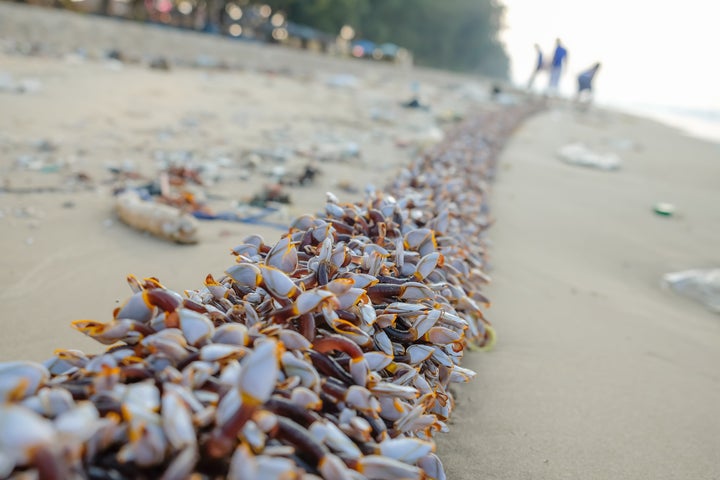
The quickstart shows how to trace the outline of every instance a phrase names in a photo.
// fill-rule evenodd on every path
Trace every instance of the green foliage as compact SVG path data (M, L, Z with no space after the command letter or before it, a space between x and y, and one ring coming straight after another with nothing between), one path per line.
M331 34L337 34L343 25L348 24L355 28L359 38L364 38L379 44L387 42L395 43L412 51L417 64L439 68L480 73L499 78L507 78L509 66L507 55L497 36L502 26L504 9L496 0L263 0L274 9L284 11L288 20L313 27Z

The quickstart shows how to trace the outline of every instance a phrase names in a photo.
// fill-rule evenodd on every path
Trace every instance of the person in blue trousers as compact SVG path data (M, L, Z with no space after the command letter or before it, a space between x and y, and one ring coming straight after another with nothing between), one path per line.
M578 75L578 89L576 99L578 101L582 101L591 102L593 97L592 83L602 63L598 62L591 67L585 70Z
M549 92L557 94L559 87L559 82L566 63L567 63L568 54L559 37L556 41L556 46L550 65L550 69Z

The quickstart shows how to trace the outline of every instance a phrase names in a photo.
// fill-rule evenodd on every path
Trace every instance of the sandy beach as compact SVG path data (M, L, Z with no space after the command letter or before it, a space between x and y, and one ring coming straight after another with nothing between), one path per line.
M23 359L43 361L57 348L77 348L92 353L103 347L70 328L70 320L81 319L110 320L113 309L130 294L125 275L156 276L170 289L199 288L208 272L219 276L233 261L229 250L251 233L275 241L283 230L253 223L203 221L197 245L177 245L134 230L119 222L112 209L117 170L150 180L173 158L190 158L211 167L205 173L207 204L215 211L234 211L282 174L292 175L312 161L321 172L311 185L284 187L292 202L265 219L276 224L322 208L327 190L350 202L360 200L369 184L380 189L420 149L440 139L449 119L480 109L503 108L491 102L489 82L442 72L324 57L315 54L221 39L0 3L0 232L0 313L5 329L0 339L0 360ZM525 122L504 150L492 195L491 274L489 317L499 334L495 350L466 355L464 366L479 372L474 382L456 390L457 406L448 433L436 437L449 479L502 478L717 478L720 440L720 318L701 305L660 287L662 274L685 269L718 267L720 238L720 148L648 120L592 108L585 112L559 101ZM592 151L619 157L620 169L608 171L561 162L558 150L579 142ZM430 111L401 108L415 80ZM658 202L672 203L678 210L669 218L652 212ZM160 55L170 62L170 70L149 69L149 62ZM106 57L113 49L125 55L122 61Z
M582 115L561 107L533 117L521 127L503 153L491 201L497 221L492 230L493 281L487 293L494 302L489 311L498 331L498 342L492 353L469 356L467 366L478 371L478 381L460 391L451 435L439 439L450 479L502 479L715 478L719 468L714 454L720 446L720 392L716 367L720 359L720 318L699 304L659 287L662 274L692 268L718 267L717 246L720 242L720 212L714 207L720 200L717 186L720 146L689 138L656 123L609 112L592 111ZM602 152L615 152L623 163L618 171L604 171L562 163L556 151L575 141ZM654 214L653 205L661 200L677 205L677 215L668 218Z

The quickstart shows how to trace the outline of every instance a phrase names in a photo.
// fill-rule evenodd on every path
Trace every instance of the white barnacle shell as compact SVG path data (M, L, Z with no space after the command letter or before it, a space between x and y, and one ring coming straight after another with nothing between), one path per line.
M379 453L388 457L396 459L409 464L415 464L421 458L435 451L434 443L415 438L407 437L400 437L398 438L387 438L379 444Z
M157 412L160 407L160 393L157 386L153 380L148 380L128 385L125 391L123 402L134 407L137 411Z
M177 391L172 389L167 389L163 392L162 401L162 425L169 442L175 450L180 450L186 447L190 447L194 449L197 447L197 439L190 409L188 405Z
M283 299L294 297L299 291L292 279L282 271L273 267L261 266L262 281L269 293L275 297Z
M182 370L182 382L187 388L194 389L198 389L207 382L206 381L218 371L218 364L214 362L202 361L193 361Z
M413 400L419 396L417 389L410 387L388 382L379 382L374 385L371 388L372 393L378 396L393 396L405 399Z
M241 394L237 388L234 388L227 391L226 395L223 395L218 404L215 415L215 423L218 425L222 425L228 422L233 415L242 407L242 401Z
M281 355L281 362L282 368L287 377L297 376L300 380L302 386L312 389L316 387L320 384L320 376L312 364L304 358L299 358L291 352L287 351Z
M436 454L430 452L429 454L417 460L417 464L429 477L438 480L446 480L446 477L443 464Z
M372 478L378 480L395 480L399 478L410 480L423 478L424 474L420 468L382 455L366 455L359 460L359 471L368 478Z
M427 359L431 357L435 350L432 346L428 345L418 344L411 344L406 349L406 353L409 357L409 362L413 365L417 365Z
M295 305L299 316L300 315L321 309L326 303L334 301L335 295L330 291L322 289L312 289L314 290L309 290L300 294L295 301Z
M61 439L66 445L77 446L85 442L93 436L103 425L100 421L100 417L97 409L93 403L89 401L84 401L78 403L75 407L65 411L56 418L54 422L54 426Z
M238 323L226 323L215 329L212 339L213 343L219 343L244 346L248 345L249 341L249 336L248 329L245 325Z
M278 337L286 349L291 350L303 350L307 349L311 347L311 342L301 334L295 331L283 328L278 333Z
M15 466L25 466L30 462L33 449L40 447L48 447L56 441L55 431L51 421L44 418L33 411L23 406L15 404L0 404L0 456L4 457L0 463L0 469L4 463L6 471L9 466L9 471L0 472L5 476L10 474Z
M338 304L338 308L345 310L359 303L366 295L365 290L360 288L349 288L347 291L337 296Z
M308 429L309 433L319 442L323 443L329 447L334 451L341 453L345 457L353 459L357 459L363 455L354 442L332 422L322 420L318 420L311 425Z
M438 252L432 252L422 257L418 263L417 262L416 269L414 275L417 279L421 280L429 276L435 269L439 264L442 264L444 258L442 254Z
M200 359L209 362L224 361L243 357L248 351L248 348L237 345L215 343L211 344L205 345L200 349Z
M301 386L292 389L290 401L295 404L309 410L319 410L322 406L322 402L318 394L311 389Z
M370 351L363 354L369 366L372 371L378 371L382 370L392 363L394 357L385 353L381 351Z
M267 266L271 266L289 274L295 271L298 265L298 253L295 244L291 242L291 235L287 235L275 244L265 258L265 263Z
M50 375L46 367L38 363L26 361L13 361L0 363L0 400L7 401L13 399L21 399L33 394L49 379Z
M177 311L182 332L190 345L197 346L204 344L214 334L215 330L214 324L204 315L189 309L183 308Z
M46 387L39 390L36 395L28 397L21 403L39 414L48 417L53 418L74 407L75 403L69 391L63 388L53 387Z
M267 401L275 388L279 373L279 350L277 341L270 339L260 342L256 342L255 348L250 354L245 357L241 363L242 368L239 381L239 386L244 398L250 399L259 403Z
M452 383L466 383L476 376L476 372L459 366L455 365L450 373L450 377L449 381Z
M260 284L262 278L262 274L258 266L250 263L241 263L230 266L225 272L228 275L239 285L253 288Z

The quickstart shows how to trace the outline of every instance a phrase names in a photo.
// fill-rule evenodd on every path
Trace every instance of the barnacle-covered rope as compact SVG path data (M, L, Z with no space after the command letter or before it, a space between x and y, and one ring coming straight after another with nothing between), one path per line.
M100 356L74 350L59 350L44 364L20 361L0 364L0 477L26 474L43 478L326 478L445 478L431 436L443 430L454 406L449 384L469 381L475 373L460 366L466 345L486 346L494 340L493 330L483 316L486 255L483 239L490 220L487 207L488 181L492 178L499 146L530 109L518 107L480 114L457 127L445 140L404 169L383 193L374 192L359 204L343 203L329 193L323 214L300 216L274 245L255 234L233 249L235 261L219 279L208 274L202 288L178 293L165 288L156 278L127 278L134 294L114 312L112 321L77 320L73 327L110 347Z

